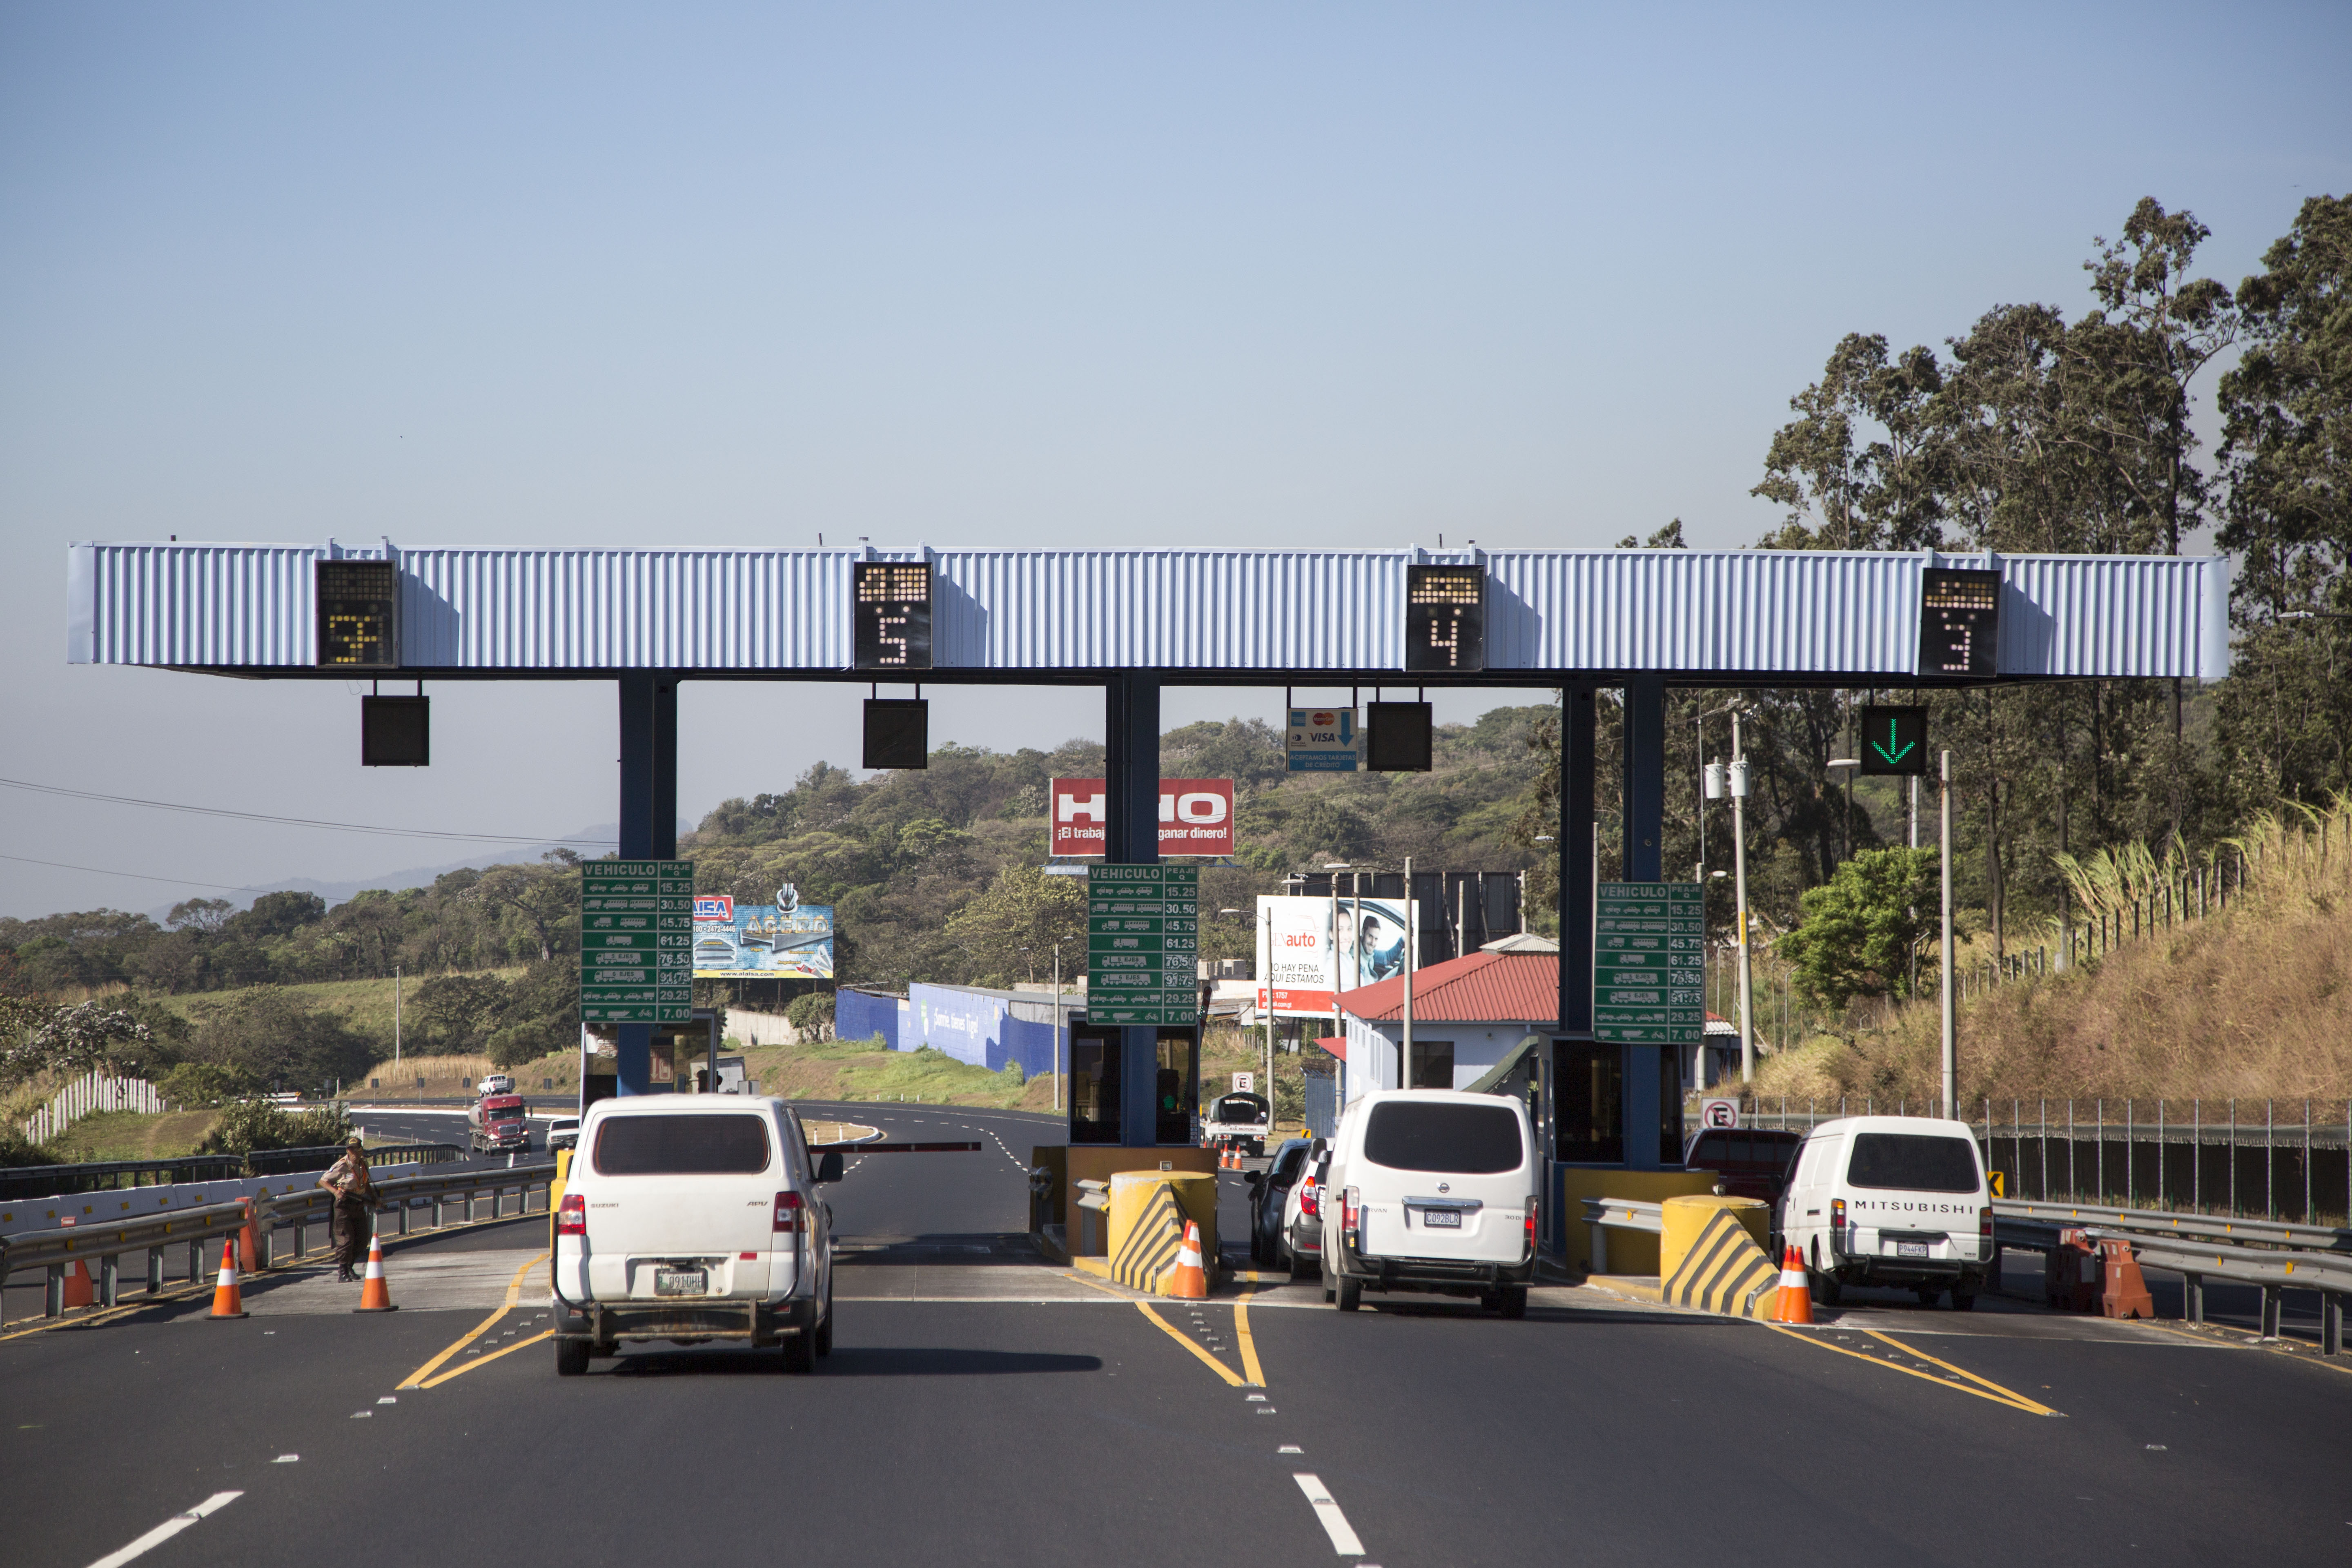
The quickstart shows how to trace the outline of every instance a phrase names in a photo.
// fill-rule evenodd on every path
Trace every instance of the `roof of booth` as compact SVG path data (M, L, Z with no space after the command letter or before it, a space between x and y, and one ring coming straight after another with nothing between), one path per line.
M1413 971L1412 1011L1415 1024L1468 1022L1547 1023L1557 1018L1559 1010L1559 958L1555 954L1479 952ZM1404 981L1400 977L1339 994L1337 1004L1343 1012L1368 1022L1402 1022Z
M1684 673L1727 681L1894 684L1917 675L1922 573L1936 566L1997 568L2004 579L1997 665L2000 679L2221 675L2227 663L2227 563L2220 557L1941 556L1931 552L1127 549L1091 550L512 550L325 544L80 543L68 547L68 660L345 679L352 671L316 668L313 575L320 560L394 560L399 565L400 673L444 677L552 676L666 668L685 674L876 679L852 668L851 566L863 559L929 562L934 668L897 678L947 680L1147 669L1208 679L1532 685L1559 671ZM1486 668L1477 673L1405 674L1404 598L1408 565L1473 563L1485 568Z

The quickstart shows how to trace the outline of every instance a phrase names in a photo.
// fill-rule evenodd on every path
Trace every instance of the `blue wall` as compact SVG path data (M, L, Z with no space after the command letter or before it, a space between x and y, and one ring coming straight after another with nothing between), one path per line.
M900 1016L908 1005L896 997L876 994L845 987L836 989L835 1037L843 1041L862 1040L881 1037L889 1049L901 1049Z
M910 1051L929 1046L959 1060L1001 1072L1008 1060L1019 1062L1026 1077L1055 1070L1056 1029L1050 1024L1012 1017L1005 999L945 987L916 983L906 1001L844 987L836 991L835 1035L840 1040L883 1038L888 1049ZM1061 1062L1067 1067L1066 1036L1062 1041Z

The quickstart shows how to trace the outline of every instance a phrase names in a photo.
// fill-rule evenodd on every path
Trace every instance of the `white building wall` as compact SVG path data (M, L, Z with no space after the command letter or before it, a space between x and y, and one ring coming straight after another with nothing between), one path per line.
M1465 1089L1495 1066L1531 1032L1549 1032L1556 1026L1552 1021L1417 1022L1415 1027L1416 1040L1445 1040L1454 1046L1454 1088ZM1349 1055L1344 1072L1343 1104L1370 1089L1396 1088L1402 1029L1402 1021L1368 1021L1343 1013Z

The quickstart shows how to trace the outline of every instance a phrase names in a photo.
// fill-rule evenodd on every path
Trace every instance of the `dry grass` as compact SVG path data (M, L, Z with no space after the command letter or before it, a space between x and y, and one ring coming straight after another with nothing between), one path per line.
M169 1158L194 1152L220 1114L213 1110L188 1110L152 1115L131 1112L97 1112L80 1119L47 1144L68 1163Z
M2104 958L2043 982L2006 984L1961 1005L1956 1042L1963 1100L1983 1098L2340 1100L2352 1094L2352 801L2292 821L2261 820L2241 840L2256 863L2242 903L2119 947ZM1852 1045L1817 1042L1773 1060L1759 1085L1765 1092L1923 1100L1937 1093L1941 1030L1933 1000L1894 1012L1882 1027L1861 1031Z
M498 1069L487 1056L448 1055L404 1058L398 1065L387 1060L370 1069L370 1078L378 1081L383 1089L437 1095L469 1092L481 1078ZM425 1079L425 1088L419 1092L415 1082L420 1077Z

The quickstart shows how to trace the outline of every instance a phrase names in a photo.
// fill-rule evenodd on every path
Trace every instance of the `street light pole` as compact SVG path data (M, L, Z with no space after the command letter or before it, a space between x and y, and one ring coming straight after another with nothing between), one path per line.
M1408 855L1403 861L1405 935L1403 954L1402 1041L1400 1063L1399 1089L1408 1088L1413 1028L1412 1000L1413 971L1418 924L1417 911L1413 901L1412 858Z
M1951 809L1950 750L1941 752L1939 766L1941 805L1941 973L1940 988L1942 1089L1947 1116L1953 1116L1957 1102L1956 1034L1955 995L1953 982L1954 943L1951 847Z
M1732 760L1728 773L1734 821L1738 959L1738 1007L1741 1053L1743 1089L1752 1085L1754 1062L1753 1034L1750 1022L1750 957L1745 861L1744 803L1748 792L1748 767L1742 747L1739 710L1732 711Z
M1064 1029L1064 1018L1062 1007L1062 983L1059 949L1062 943L1058 940L1054 945L1054 1031L1052 1047L1054 1088L1054 1111L1058 1114L1062 1109L1062 1040Z

